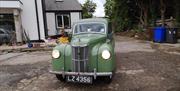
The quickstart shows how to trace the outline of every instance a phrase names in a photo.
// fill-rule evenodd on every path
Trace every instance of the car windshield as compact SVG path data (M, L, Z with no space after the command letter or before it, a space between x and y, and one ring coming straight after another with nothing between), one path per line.
M74 29L74 34L87 33L105 33L105 24L101 23L85 23L81 24L77 24Z

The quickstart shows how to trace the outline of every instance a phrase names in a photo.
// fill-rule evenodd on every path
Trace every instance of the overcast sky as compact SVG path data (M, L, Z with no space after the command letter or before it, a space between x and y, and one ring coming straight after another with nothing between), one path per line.
M91 0L97 4L96 10L94 14L92 15L99 17L103 17L105 15L104 11L104 7L103 6L105 2L105 0ZM87 0L77 0L82 4Z

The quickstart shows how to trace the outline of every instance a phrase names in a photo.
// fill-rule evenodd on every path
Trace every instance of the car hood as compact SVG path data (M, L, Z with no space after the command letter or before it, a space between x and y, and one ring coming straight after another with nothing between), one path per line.
M82 35L77 35L73 36L71 41L71 45L78 46L86 46L87 45L99 43L104 41L105 39L106 41L106 35L104 34L80 34Z

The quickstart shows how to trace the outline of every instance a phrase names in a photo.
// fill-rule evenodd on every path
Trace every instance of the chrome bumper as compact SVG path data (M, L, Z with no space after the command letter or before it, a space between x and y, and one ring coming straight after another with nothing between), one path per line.
M74 75L87 76L93 76L95 80L97 76L110 76L111 79L112 75L112 72L96 72L94 69L94 72L71 72L57 71L49 71L50 73L55 74L59 74L63 76L64 78L66 74L67 75Z

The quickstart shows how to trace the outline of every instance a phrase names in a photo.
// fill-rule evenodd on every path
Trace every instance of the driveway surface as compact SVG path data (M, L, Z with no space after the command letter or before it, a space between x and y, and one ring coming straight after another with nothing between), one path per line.
M171 52L165 51L159 49L150 42L132 39L132 38L116 36L116 58L117 70L112 82L109 85L100 80L95 81L93 84L83 84L67 83L61 82L56 79L55 75L49 73L48 71L51 67L50 63L51 63L51 51L44 51L13 53L1 53L0 58L0 91L102 91L143 91L180 91L180 52ZM177 51L180 47L178 44Z

